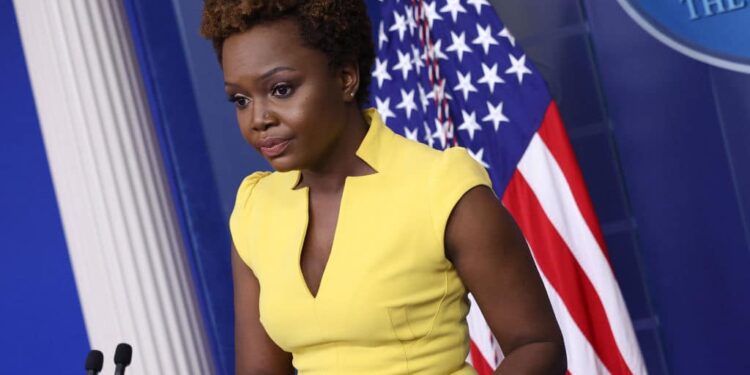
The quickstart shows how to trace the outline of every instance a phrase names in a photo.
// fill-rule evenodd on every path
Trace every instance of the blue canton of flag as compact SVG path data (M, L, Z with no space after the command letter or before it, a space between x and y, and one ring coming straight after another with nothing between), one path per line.
M455 145L467 148L475 159L488 169L497 193L501 196L516 167L518 161L543 118L550 99L544 82L509 31L502 23L487 0L457 0L439 1L402 0L382 2L381 7L382 20L379 25L377 39L377 57L373 72L372 101L386 123L395 131L404 136L440 149Z

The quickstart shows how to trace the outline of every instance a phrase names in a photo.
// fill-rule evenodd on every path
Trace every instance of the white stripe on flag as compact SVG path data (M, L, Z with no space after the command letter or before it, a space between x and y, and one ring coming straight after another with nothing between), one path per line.
M480 309L473 296L469 293L470 309L467 317L467 321L471 338L474 343L481 353L485 360L493 369L496 368L503 357L502 353L493 337L492 333Z
M573 375L610 375L610 373L601 361L595 351L570 314L561 297L550 283L546 276L540 272L541 277L558 323L562 332L566 350L568 372ZM539 269L538 263L536 268Z
M571 190L559 166L539 134L535 134L518 165L518 169L534 192L547 217L554 226L591 282L602 303L618 349L633 374L646 374L640 351L624 301L610 265L579 210Z

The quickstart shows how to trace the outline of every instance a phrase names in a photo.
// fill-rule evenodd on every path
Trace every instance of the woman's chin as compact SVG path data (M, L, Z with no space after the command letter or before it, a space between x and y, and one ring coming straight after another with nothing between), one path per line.
M286 172L299 169L297 165L293 161L289 160L283 160L284 158L277 158L273 159L267 160L273 169L278 172Z

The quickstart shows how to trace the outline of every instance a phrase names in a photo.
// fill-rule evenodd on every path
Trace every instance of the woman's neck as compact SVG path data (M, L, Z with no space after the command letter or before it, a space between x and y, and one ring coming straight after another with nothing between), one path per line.
M305 186L320 192L340 192L343 188L346 177L351 176L360 176L375 173L374 169L356 155L357 151L364 139L369 127L361 111L355 105L345 112L345 125L339 137L331 148L317 165L311 168L302 169L300 182L297 187Z

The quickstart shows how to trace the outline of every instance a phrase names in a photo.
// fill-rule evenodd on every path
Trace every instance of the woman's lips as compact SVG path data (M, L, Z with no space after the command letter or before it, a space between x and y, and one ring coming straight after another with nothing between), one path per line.
M278 156L282 154L286 149L289 143L289 139L270 139L268 140L264 140L261 144L260 150L263 155L270 158Z

